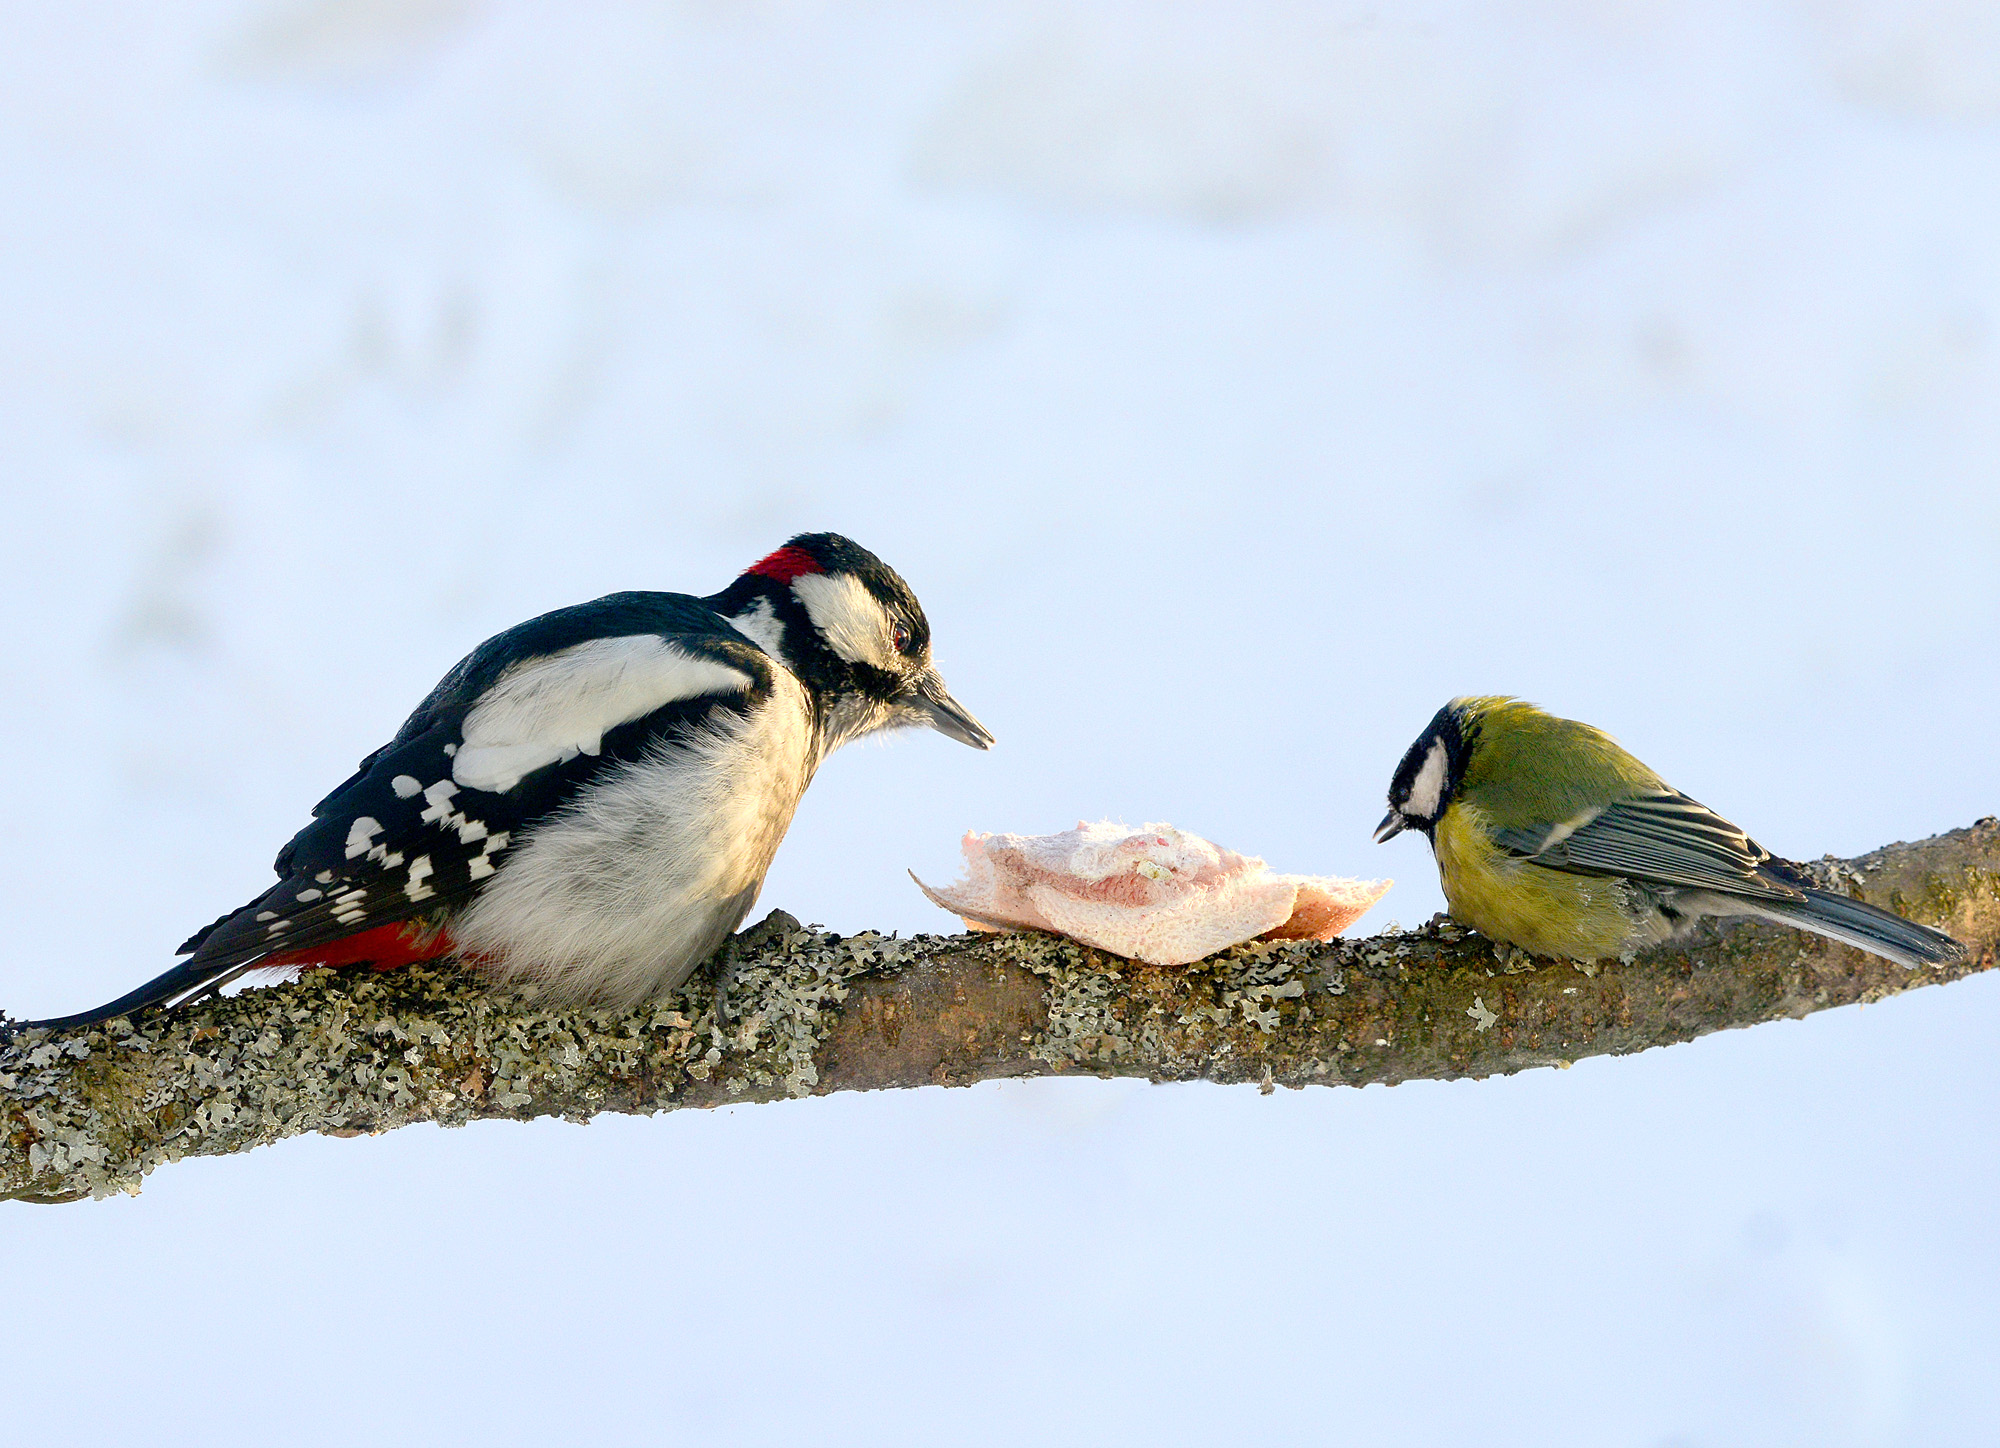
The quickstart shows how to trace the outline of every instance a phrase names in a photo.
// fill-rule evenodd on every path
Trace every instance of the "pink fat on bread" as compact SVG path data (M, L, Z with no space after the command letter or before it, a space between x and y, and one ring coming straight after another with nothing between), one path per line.
M968 875L956 885L938 890L911 876L930 899L978 929L1043 929L1122 956L1158 965L1183 965L1251 939L1331 939L1380 899L1392 882L1273 874L1262 859L1247 857L1165 824L1149 824L1137 830L1112 822L1080 823L1072 830L1044 836L967 833L962 843Z

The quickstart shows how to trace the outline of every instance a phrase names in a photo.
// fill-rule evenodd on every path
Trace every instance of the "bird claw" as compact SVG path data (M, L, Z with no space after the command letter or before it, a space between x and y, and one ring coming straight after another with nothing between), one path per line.
M732 936L724 942L713 957L715 978L713 1002L714 1019L718 1029L722 1028L730 1018L728 997L729 987L738 968L740 955L738 937Z
M729 1019L728 992L745 955L801 929L800 921L782 909L772 909L762 921L726 939L712 958L715 979L714 1002L714 1018L720 1029Z

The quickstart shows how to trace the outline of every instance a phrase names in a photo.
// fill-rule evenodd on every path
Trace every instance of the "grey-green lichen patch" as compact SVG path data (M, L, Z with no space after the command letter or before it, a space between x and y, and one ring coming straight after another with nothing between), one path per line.
M763 1087L792 1096L807 1096L820 1081L815 1055L830 1026L828 1011L848 999L850 981L862 975L897 972L924 955L923 943L866 932L847 938L792 928L777 941L783 948L739 969L733 990L741 990L751 1004L718 1029L709 1015L711 1045L691 1072L704 1080L722 1063L725 1049L736 1063L722 1083L732 1097Z
M1863 894L1867 884L1865 868L1827 854L1818 860L1804 863L1802 867L1804 872L1819 888L1860 898Z
M1340 949L1349 953L1362 964L1373 969L1401 969L1411 961L1433 957L1439 946L1450 946L1466 940L1483 941L1482 937L1440 911L1423 925L1410 930L1393 924L1376 936L1334 942Z
M1117 988L1127 970L1142 969L1136 963L1100 952L1060 937L1025 930L998 936L990 947L997 959L1023 967L1046 982L1048 1017L1044 1031L1027 1046L1029 1058L1058 1066L1094 1062L1114 1062L1134 1048L1121 1011L1116 1008Z
M1123 959L1054 936L1025 931L999 938L990 948L997 957L1027 969L1047 983L1047 1024L1027 1046L1027 1055L1056 1069L1124 1074L1139 1062L1156 1079L1198 1075L1237 1080L1270 1070L1271 1037L1288 1023L1312 1017L1304 998L1313 987L1330 996L1344 991L1344 975L1326 969L1330 947L1320 942L1250 942L1187 966L1154 966Z

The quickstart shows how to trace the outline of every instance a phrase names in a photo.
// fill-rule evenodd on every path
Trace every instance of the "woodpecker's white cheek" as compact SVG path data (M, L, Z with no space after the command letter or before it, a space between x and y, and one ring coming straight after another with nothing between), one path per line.
M852 575L807 574L794 580L792 587L818 632L837 655L851 663L862 663L893 672L899 667L890 638L890 624L881 603Z
M1444 741L1433 742L1402 809L1403 813L1419 820L1430 821L1436 819L1447 774L1448 754Z
M509 671L466 715L462 745L453 756L452 779L464 787L504 793L536 769L600 750L604 733L683 698L745 691L752 682L743 671L692 653L654 634L594 640L524 663Z

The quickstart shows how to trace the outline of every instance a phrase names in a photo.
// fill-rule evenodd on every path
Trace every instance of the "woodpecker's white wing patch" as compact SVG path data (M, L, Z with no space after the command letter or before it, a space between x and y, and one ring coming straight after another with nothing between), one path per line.
M1104 821L1046 837L968 834L963 843L968 878L947 890L918 885L935 903L960 915L976 927L1045 929L1133 959L1164 965L1183 965L1250 939L1331 939L1373 905L1390 883L1274 874L1264 864L1167 825L1153 824L1136 831Z
M452 779L462 787L504 793L536 769L600 751L604 733L677 701L707 694L744 692L753 679L743 671L695 653L655 634L592 640L519 665L505 673L465 716L462 744L452 758Z
M793 581L792 588L818 632L834 652L847 661L893 670L896 666L887 613L881 603L853 574L804 574Z

